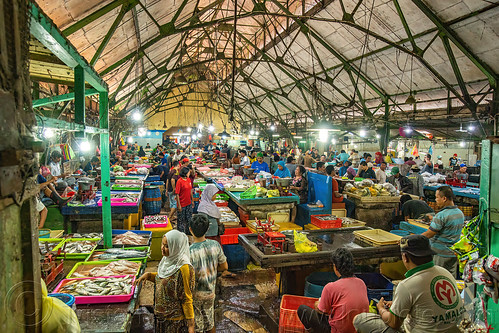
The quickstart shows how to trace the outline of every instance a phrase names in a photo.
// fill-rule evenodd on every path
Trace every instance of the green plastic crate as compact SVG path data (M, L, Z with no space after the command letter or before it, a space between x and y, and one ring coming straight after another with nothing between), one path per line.
M144 264L150 256L151 250L149 246L144 246L140 247L134 247L126 248L126 250L130 250L133 249L141 251L146 250L147 250L147 255L146 257L132 258L126 258L126 260L135 261L142 261ZM94 262L89 259L95 254L93 253L103 251L106 249L94 249L90 255L85 259L85 262ZM97 260L100 262L109 262L121 260L122 259L110 259L106 260Z
M102 239L98 238L67 238L69 239L64 239L55 249L54 247L54 251L56 251L60 248L62 249L64 246L64 244L77 241L93 241L95 242L95 246L93 248L90 252L80 253L70 253L64 255L62 252L61 255L56 258L59 259L85 259L94 251L98 244L98 242Z
M105 266L111 262L112 261L83 261L85 262L80 262L76 263L74 267L71 270L66 277L66 279L76 278L78 277L72 277L72 274L76 272L80 266L87 265L92 265L99 266L97 265ZM136 276L139 274L141 269L144 262L143 262L139 260L130 260L126 259L126 260L137 263L141 264L135 275Z

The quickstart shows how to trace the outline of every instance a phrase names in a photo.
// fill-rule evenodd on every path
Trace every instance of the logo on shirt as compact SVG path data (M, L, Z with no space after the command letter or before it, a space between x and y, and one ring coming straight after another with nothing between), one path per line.
M437 305L444 309L451 309L455 308L458 304L459 300L459 295L454 285L450 279L444 276L436 276L432 281L430 285L431 294L433 299Z

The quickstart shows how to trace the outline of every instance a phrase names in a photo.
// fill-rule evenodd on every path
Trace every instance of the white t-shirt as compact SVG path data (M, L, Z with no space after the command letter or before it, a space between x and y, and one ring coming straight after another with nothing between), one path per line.
M57 177L61 175L61 168L60 163L50 162L49 164L49 168L51 172L51 175Z
M379 184L387 183L386 182L387 176L385 171L381 170L382 169L377 169L375 173L376 177L377 180Z
M248 156L244 156L241 160L241 166L250 166L251 164L249 159Z
M418 266L406 273L407 278L401 282L396 288L390 312L400 318L405 318L403 325L407 333L419 333L438 332L455 333L460 332L457 326L460 323L462 315L465 311L463 303L455 280L447 270L439 266L435 266L432 262Z

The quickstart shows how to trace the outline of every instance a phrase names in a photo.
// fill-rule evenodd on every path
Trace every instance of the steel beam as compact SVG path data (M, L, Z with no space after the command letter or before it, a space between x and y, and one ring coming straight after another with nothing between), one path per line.
M34 1L29 3L30 8L29 9L31 17L30 30L31 34L36 38L55 55L69 67L74 68L77 66L81 66L86 74L86 81L94 88L100 92L107 91L108 87L105 81L103 81L97 73L79 53L76 49L60 32L55 25L42 11Z
M101 92L99 95L99 127L106 132L100 134L101 164L101 181L102 203L103 238L104 242L104 247L108 248L112 247L112 225L110 188L111 190L110 175L110 160L109 137L109 127L108 92Z
M81 66L76 66L74 69L74 82L75 84L74 89L75 111L75 122L79 124L85 125L85 72Z
M497 75L491 67L476 56L464 42L458 37L456 33L433 12L422 0L412 0L415 5L436 25L438 29L448 37L461 51L471 61L486 75L489 80L490 84L492 88L497 88Z
M73 100L75 96L74 92L70 93L56 96L33 100L32 105L33 103L33 108L35 108L50 104L53 104L61 102ZM95 95L99 93L97 90L93 89L89 89L85 90L85 96L88 96Z

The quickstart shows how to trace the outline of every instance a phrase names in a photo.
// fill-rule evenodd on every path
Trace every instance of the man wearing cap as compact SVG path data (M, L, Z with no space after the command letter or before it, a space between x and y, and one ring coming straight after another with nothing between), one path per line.
M412 193L413 191L413 183L405 176L401 175L399 167L394 167L391 171L391 175L387 180L388 184L389 183L396 187L395 188L401 192L408 193Z
M270 171L269 167L267 163L263 161L263 153L261 152L260 151L257 155L257 159L256 161L252 163L251 168L255 169L254 172L254 173L258 173L262 171L264 171L268 173L270 173Z
M353 322L354 326L358 333L392 333L399 332L402 325L407 333L436 332L459 333L458 325L465 310L455 279L447 270L435 265L432 260L433 251L430 246L428 238L422 235L411 235L401 239L400 244L401 255L404 265L408 270L405 274L405 279L399 283L394 293L393 302L386 302L382 297L377 305L378 314L370 313L363 313L356 316Z
M463 180L467 181L469 176L467 172L467 168L466 164L462 163L461 165L460 163L460 169L455 171L454 171L453 175L455 179L459 180Z
M451 168L457 165L457 160L458 162L457 156L459 156L455 153L449 160L449 165Z
M436 192L435 199L437 206L440 210L433 218L428 230L421 234L431 239L431 245L436 254L433 259L436 265L446 268L453 276L456 276L458 260L456 256L450 247L459 241L464 223L464 215L460 209L458 209L453 200L454 196L452 189L448 186L440 186Z

